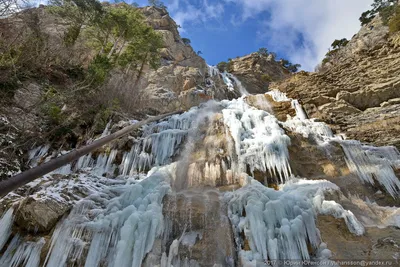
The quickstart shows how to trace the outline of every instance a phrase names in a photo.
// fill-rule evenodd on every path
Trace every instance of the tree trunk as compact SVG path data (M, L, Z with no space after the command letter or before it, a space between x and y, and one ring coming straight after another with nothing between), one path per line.
M114 44L107 57L109 60L113 54L114 53L116 49L118 44L123 37L124 33L124 32L120 34L120 35L114 43Z
M134 85L134 88L136 88L138 84L142 74L144 67L145 66L148 55L148 52L147 52L142 62L137 78Z

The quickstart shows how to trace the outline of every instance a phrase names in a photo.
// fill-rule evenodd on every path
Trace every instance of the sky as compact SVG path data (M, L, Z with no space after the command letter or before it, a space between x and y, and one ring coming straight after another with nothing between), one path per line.
M201 51L208 64L215 65L219 62L254 52L263 46L272 52L276 52L279 58L289 59L293 63L298 63L302 65L302 69L312 71L323 58L334 39L350 38L360 30L360 23L358 19L363 12L369 9L373 0L165 0L164 2L172 18L181 26L180 31L181 36L191 40L191 44L195 51ZM135 0L140 5L146 5L148 0Z

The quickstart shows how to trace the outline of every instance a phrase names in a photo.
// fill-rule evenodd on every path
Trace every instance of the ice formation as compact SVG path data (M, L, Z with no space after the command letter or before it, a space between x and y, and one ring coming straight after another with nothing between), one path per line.
M340 137L334 136L331 129L326 124L321 122L317 122L311 119L301 119L297 116L289 119L282 123L283 126L293 132L301 134L303 137L312 139L320 145L324 145L324 144L333 140L340 140Z
M242 96L245 95L249 95L248 91L245 88L237 77L232 74L225 71L224 72L220 72L218 68L214 66L207 65L208 69L208 73L210 77L220 76L227 87L229 91L235 91L235 85L236 85L239 92Z
M297 195L271 189L266 187L253 179L248 185L232 193L227 193L226 197L229 202L229 214L236 236L236 241L242 248L244 243L239 234L243 233L249 243L251 251L247 251L241 250L239 255L243 263L244 262L285 259L300 260L309 260L310 258L307 245L310 244L314 249L318 248L320 241L320 236L315 224L315 214L312 206L306 199L302 198Z
M172 116L166 120L158 123L154 123L148 126L144 129L142 137L135 143L130 152L124 153L122 162L120 168L120 174L127 175L148 170L152 167L171 163L172 157L177 155L180 145L183 143L194 120L197 115L198 108L194 108L182 114Z
M176 267L202 266L196 261L188 258L180 258L181 246L191 249L207 235L201 230L192 228L193 207L197 205L205 209L205 214L215 206L205 189L198 195L187 189L199 184L214 187L221 176L226 175L229 185L243 185L235 179L242 174L249 184L233 192L221 193L211 189L211 195L226 202L229 220L220 213L204 220L225 226L221 221L225 219L232 224L239 259L244 266L255 266L256 262L275 259L326 260L332 255L322 240L314 222L317 214L331 215L344 220L350 232L361 236L365 230L363 225L352 212L334 201L324 199L325 191L340 190L336 185L324 180L314 181L294 178L291 171L288 147L291 141L285 130L298 133L307 138L313 139L321 146L331 141L339 142L343 148L349 169L358 175L362 181L373 184L376 179L394 198L400 193L400 183L394 172L400 165L400 153L393 147L378 148L364 145L356 141L344 141L334 135L326 124L309 119L298 101L276 90L267 93L276 101L290 101L296 112L296 116L280 123L272 113L252 107L247 103L245 97L248 93L234 75L225 72L221 73L216 67L208 66L209 77L219 76L231 91L238 89L244 97L238 99L213 102L193 108L186 112L143 127L140 136L130 137L132 144L130 150L120 151L112 147L105 149L98 154L89 154L27 185L28 190L36 189L31 196L34 200L46 198L75 205L68 217L59 222L54 230L44 266L94 266L139 267L148 253L152 253L156 240L163 238L163 247L158 256L146 266ZM11 207L0 219L0 249L3 253L0 262L2 266L38 266L44 239L26 240L17 234L12 237L13 211ZM181 237L171 237L171 214L163 214L163 197L173 189L186 196L187 213L180 215L187 223ZM221 139L228 144L215 153L226 158L210 161L209 150L201 159L194 157L196 144L206 144L197 141L206 139L209 132L215 136L225 134ZM29 154L29 163L32 167L49 160L49 144L32 150ZM279 185L277 192L247 176L257 172L268 173ZM389 214L385 225L400 225L398 210L392 208L375 207L375 210ZM53 174L70 175L70 179L52 179ZM212 132L210 121L216 119L220 125ZM110 121L101 136L108 135L112 126ZM65 195L63 191L80 192L74 197ZM226 266L234 266L234 257L229 257ZM188 186L171 187L177 183ZM195 196L200 200L201 205L195 201ZM181 202L175 199L174 206ZM18 196L15 192L10 198Z
M99 266L105 262L108 266L114 266L123 267L127 266L140 267L144 257L152 248L155 239L163 233L162 199L170 188L164 174L156 173L138 183L112 187L93 195L82 201L72 210L70 215L56 227L52 237L49 251L45 263L49 267L66 265L69 261L92 267ZM90 243L86 258L84 254L88 243Z
M270 95L273 99L273 100L278 102L287 101L291 101L291 107L295 109L297 118L301 120L305 120L308 118L304 110L301 105L297 99L288 98L285 93L275 89L273 89L266 93L266 94Z
M374 178L382 185L391 196L395 198L399 196L400 192L400 182L394 172L393 168L400 168L400 154L395 147L374 147L363 145L358 141L350 140L345 140L340 142L346 155L346 162L350 170L358 175L363 182L367 182L374 185Z
M13 216L13 212L14 212L13 208L9 208L2 216L0 220L0 252L6 243L11 234L11 230L13 222L14 217Z
M289 155L287 147L290 143L290 139L279 125L277 119L272 115L267 112L250 107L242 98L230 101L221 101L225 107L222 111L224 119L224 123L229 127L229 134L233 137L235 150L238 157L238 166L236 166L237 172L245 172L248 166L251 172L258 170L263 172L268 171L275 177L279 176L279 182L282 183L290 177L291 173L289 161Z
M19 235L15 235L0 259L0 266L16 267L20 266L31 267L38 267L40 263L40 256L42 248L45 243L45 238L40 238L37 242L29 241L23 241Z
M208 71L209 76L212 77L220 75L220 71L219 70L216 66L207 65Z
M291 194L306 197L311 201L312 205L317 213L325 215L331 215L337 218L343 218L349 230L349 231L357 235L363 235L365 230L363 226L351 211L345 209L339 204L334 201L329 201L325 200L324 193L326 191L334 191L339 189L336 185L328 181L324 180L314 180L294 179L282 186L282 190Z
M37 147L28 152L29 160L28 164L32 167L33 167L37 166L40 162L47 154L50 148L50 145L47 144L47 145Z
M225 197L229 204L229 214L236 238L236 242L240 249L239 256L242 263L262 262L266 260L282 260L286 259L299 260L312 260L308 247L309 244L315 251L321 250L321 246L325 246L320 239L319 232L315 224L315 214L325 214L344 219L350 231L355 234L360 235L364 233L364 227L350 211L344 210L341 205L333 201L324 201L324 191L331 190L338 190L337 186L327 181L314 181L293 179L284 185L279 192L266 187L254 180L237 191L226 193ZM330 253L325 247L321 251L319 260L328 260ZM249 243L250 251L243 250L244 244L243 235Z

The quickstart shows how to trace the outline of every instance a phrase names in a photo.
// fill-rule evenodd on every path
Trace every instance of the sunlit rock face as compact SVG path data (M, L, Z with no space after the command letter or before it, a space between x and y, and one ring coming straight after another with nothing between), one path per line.
M383 24L378 15L372 22L362 27L358 33L354 35L348 44L337 53L333 60L327 63L324 68L315 73L300 72L281 82L276 83L271 86L285 92L290 96L301 100L304 108L310 117L317 118L328 123L336 132L346 134L349 138L379 145L393 145L399 148L400 144L399 133L400 111L400 85L399 76L400 50L395 37L388 34L389 28Z
M257 53L253 53L242 57L233 58L230 62L230 72L240 79L244 87L252 94L256 94L265 93L270 83L274 81L279 81L284 79L290 76L290 72L286 69L282 67L282 64L278 61L271 55L267 57L261 55Z
M398 234L399 220L399 181L397 175L400 159L399 153L395 147L373 147L335 135L326 124L308 118L298 101L276 90L259 95L244 95L238 99L206 102L185 112L145 126L128 137L112 143L99 151L85 156L11 193L0 200L2 215L0 221L0 263L10 267L25 261L34 266L110 266L253 266L268 260L290 259L294 260L325 261L331 265L330 259L346 259L355 255L342 249L336 242L344 243L360 239L360 249L370 245L374 260L385 249L385 255L396 255L396 243L384 241L395 239ZM48 145L31 150L29 161L32 167L50 159L53 153ZM136 121L131 121L107 126L102 135L106 136L120 127ZM227 87L234 83L231 75L223 74Z

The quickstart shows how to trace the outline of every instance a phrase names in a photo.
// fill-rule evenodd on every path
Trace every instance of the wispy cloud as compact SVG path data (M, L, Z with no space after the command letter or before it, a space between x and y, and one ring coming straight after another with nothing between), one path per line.
M186 0L170 0L169 4L167 4L172 16L178 25L182 27L180 31L185 33L185 28L186 24L191 23L196 24L203 23L203 24L213 20L217 20L223 15L224 11L224 5L220 2L211 0L211 2L207 0L194 1Z

